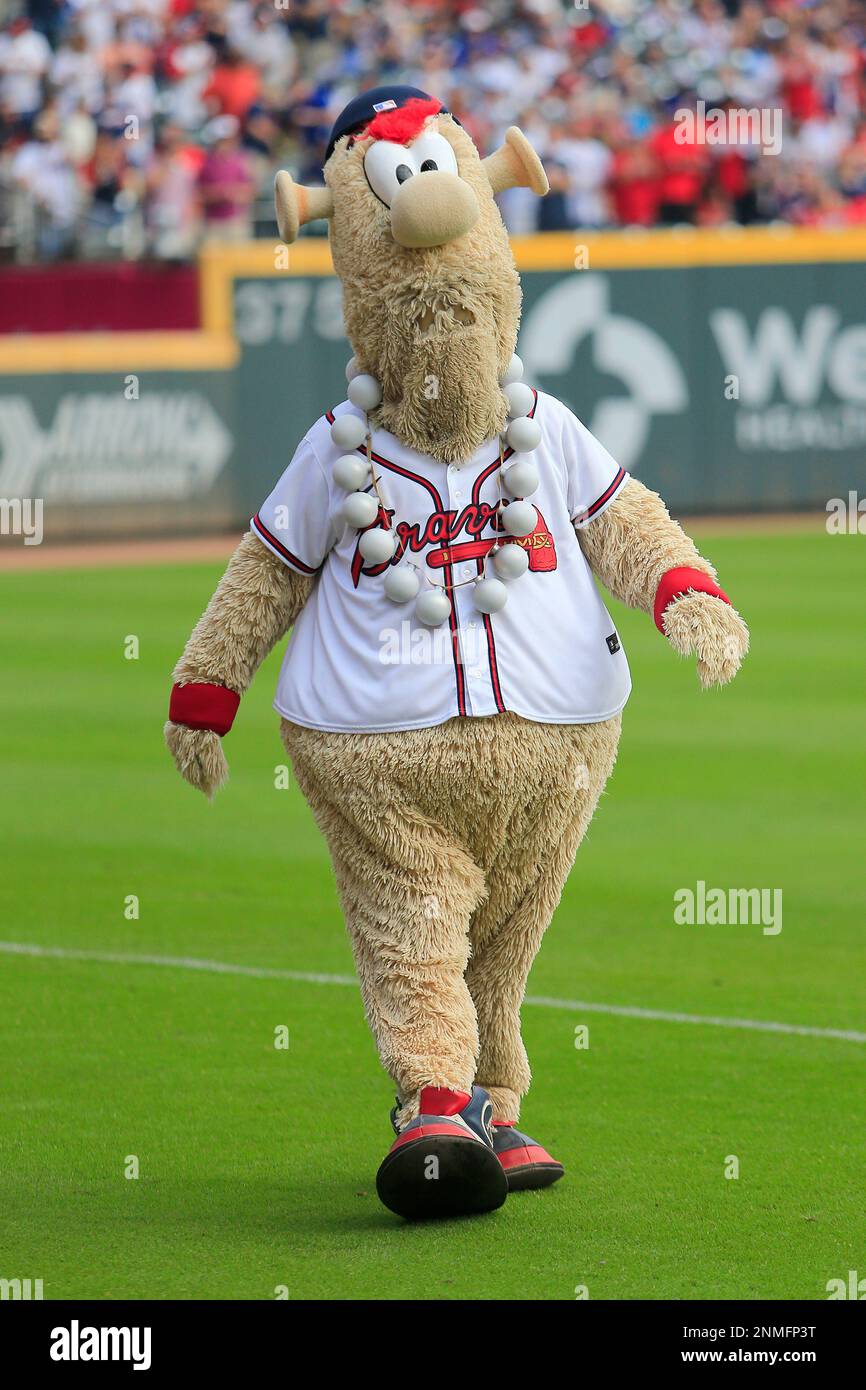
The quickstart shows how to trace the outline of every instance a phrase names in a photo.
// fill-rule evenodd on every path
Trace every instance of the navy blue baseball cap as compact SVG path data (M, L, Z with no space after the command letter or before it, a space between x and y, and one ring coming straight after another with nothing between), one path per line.
M334 123L330 135L324 162L328 161L338 140L343 136L357 133L382 112L403 107L412 99L433 100L428 93L408 85L383 85L363 92L349 102ZM440 114L451 114L442 106Z

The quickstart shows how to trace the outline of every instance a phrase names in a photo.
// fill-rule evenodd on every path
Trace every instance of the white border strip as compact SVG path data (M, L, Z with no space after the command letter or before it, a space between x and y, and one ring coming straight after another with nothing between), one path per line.
M355 987L357 982L354 976L241 965L198 958L93 951L0 941L0 953L24 957L55 959L106 964L155 966L196 971L208 973L311 984ZM709 1026L796 1036L830 1039L866 1045L866 1032L720 1016L706 1016L636 1007L528 995L524 1001L527 1005L578 1013L593 1013L648 1021Z

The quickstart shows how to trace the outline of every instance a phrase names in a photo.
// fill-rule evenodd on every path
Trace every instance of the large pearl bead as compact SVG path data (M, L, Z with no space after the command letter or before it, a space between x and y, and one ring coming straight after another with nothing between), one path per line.
M515 352L512 356L500 383L504 387L521 379L524 371L524 366L520 357Z
M497 574L502 580L519 578L525 573L529 565L529 557L527 551L520 545L509 543L503 545L495 551L493 562Z
M380 385L370 374L359 374L350 381L347 392L348 398L353 405L366 412L374 410L380 403L382 399L382 393Z
M532 462L526 459L521 459L508 466L503 475L503 479L508 490L515 497L525 498L537 490L540 480L538 470Z
M415 614L420 621L429 627L438 627L447 619L450 613L450 601L446 592L440 588L430 588L420 594L415 605Z
M357 448L364 444L367 433L365 423L356 416L347 414L336 418L331 427L331 438L334 444L341 449L346 450Z
M385 578L383 587L387 597L396 603L406 603L417 596L420 585L420 581L415 569L408 565L399 564L389 569Z
M338 458L334 466L333 475L336 483L347 491L359 490L369 478L370 471L367 463L358 456L346 454Z
M342 506L341 512L344 520L349 526L359 529L372 525L379 513L379 505L377 499L369 494L362 492L353 492L347 497Z
M361 368L359 363L357 357L353 355L346 364L345 373L347 382L350 382L361 373Z
M517 453L529 452L537 448L541 441L542 434L540 426L535 420L524 417L520 417L511 421L506 431L506 435L509 446Z
M532 533L535 529L537 522L537 514L535 506L527 501L519 500L511 503L502 509L500 513L504 528L510 535L517 537L523 537Z
M506 587L498 578L486 578L479 581L474 585L473 594L475 605L481 612L490 614L499 611L507 604L508 594Z
M508 403L508 413L510 417L515 418L527 416L532 408L535 400L534 394L531 388L522 381L517 381L509 384L503 389Z
M381 564L392 559L394 553L395 545L393 533L380 527L363 532L359 540L358 547L361 554L365 560L372 564Z

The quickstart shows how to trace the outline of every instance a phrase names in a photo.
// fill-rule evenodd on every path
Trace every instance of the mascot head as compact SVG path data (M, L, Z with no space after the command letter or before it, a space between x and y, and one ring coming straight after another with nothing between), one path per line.
M304 222L328 218L333 262L342 283L346 331L360 367L379 381L384 399L373 415L375 422L409 446L448 462L462 461L503 428L507 406L499 384L515 349L520 315L519 279L494 194L521 185L543 196L549 185L538 157L518 128L508 129L503 146L484 160L457 119L429 95L411 87L393 86L373 89L352 100L334 123L324 167L325 188L303 188L282 171L276 177L278 231L285 242L293 242Z

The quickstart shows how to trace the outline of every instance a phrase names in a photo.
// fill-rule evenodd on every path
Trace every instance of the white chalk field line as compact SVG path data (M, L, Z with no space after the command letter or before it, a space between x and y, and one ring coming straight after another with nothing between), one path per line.
M199 958L97 951L45 946L29 943L0 941L0 953L13 956L115 965L133 965L181 969L206 973L327 986L358 987L354 976L245 965ZM866 1044L866 1032L842 1029L722 1016L705 1015L543 996L527 995L524 1002L530 1006L576 1013L590 1013L648 1021L705 1026L843 1041L858 1044Z

